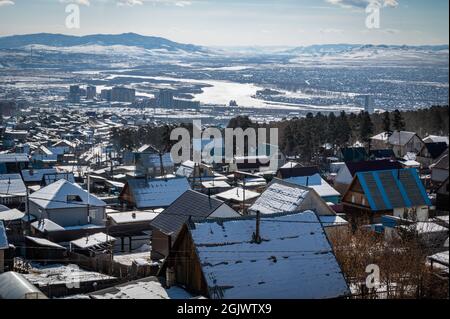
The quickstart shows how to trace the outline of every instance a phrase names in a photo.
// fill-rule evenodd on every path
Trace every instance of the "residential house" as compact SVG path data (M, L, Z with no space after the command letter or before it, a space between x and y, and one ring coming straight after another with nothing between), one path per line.
M351 162L345 162L345 165L340 168L334 180L334 188L342 195L344 194L349 186L353 180L353 178L357 172L372 171L394 169L398 169L402 168L401 164L396 161L388 160L378 160L380 161L375 161Z
M236 217L241 216L224 202L220 200L192 190L188 190L171 204L171 205L151 221L151 226L153 230L152 237L152 258L157 259L163 258L167 256L173 243L174 243L183 224L191 218L223 218Z
M32 157L31 159L33 163L33 167L44 168L52 167L53 165L57 163L58 158L57 154L55 154L46 147L42 145L38 147L38 149L33 152Z
M105 213L106 203L95 196L89 193L76 184L71 183L64 179L61 179L35 192L29 196L29 213L34 216L40 221L46 219L54 223L63 228L90 225L94 225L101 226L105 225L106 215Z
M244 188L239 186L220 193L215 195L214 197L224 201L231 207L237 211L242 212L240 213L245 214L248 209L255 201L260 195L260 193L250 190Z
M438 142L434 143L425 143L421 150L417 153L416 157L416 161L420 163L423 168L427 168L435 162L448 148L448 147L447 143L443 142Z
M357 173L347 191L343 197L344 210L355 223L359 220L368 220L372 222L379 220L382 215L388 215L415 220L423 221L428 219L431 202L422 183L416 169L392 169L390 170L366 171Z
M259 211L262 215L284 212L294 212L308 210L313 210L319 215L335 215L334 211L326 203L317 193L314 189L275 178L268 186L266 190L258 197L253 205L249 209L250 214L255 214Z
M7 230L7 235L11 243L14 244L19 243L23 238L23 232L22 221L25 216L24 213L16 209L9 209L8 207L1 205L0 208L0 222L3 222Z
M26 279L23 275L16 272L9 271L0 275L0 299L20 300L23 299L47 299L47 296L44 294Z
M22 170L21 172L22 178L25 184L25 185L29 186L36 185L41 185L44 178L44 175L49 174L56 174L57 172L56 168L49 168L45 169L30 169Z
M130 179L128 180L119 196L119 200L124 204L131 208L144 209L164 208L168 207L179 197L185 192L190 189L189 181L184 177L180 178L172 178L150 179L142 178Z
M304 186L314 189L324 201L336 204L340 203L340 193L331 186L321 177L319 173L318 168L314 167L297 167L293 168L289 168L285 169L282 168L278 170L277 176L287 182Z
M371 138L371 147L374 149L384 149L387 147L391 147L394 153L397 158L402 158L409 153L417 154L421 150L425 143L422 140L415 132L401 131L394 131L390 135L385 132L379 134Z
M448 148L434 164L430 165L431 173L431 178L432 182L437 184L439 185L446 180L449 176L449 161Z
M430 135L426 137L423 140L424 143L438 143L443 142L447 144L448 147L449 143L449 136L444 136Z
M374 150L370 150L369 154L370 160L393 160L395 159L395 155L392 149L372 149Z
M316 214L311 211L266 215L262 217L254 216L226 219L193 220L184 225L173 247L160 272L165 273L178 284L186 288L189 292L213 299L325 299L345 297L349 295L350 291L324 230Z
M20 175L21 174L2 174L0 177L0 204L7 206L11 208L18 208L24 206L26 201L27 190L25 185Z
M29 163L29 159L27 154L17 153L12 153L10 154L0 154L0 174L20 173L21 170L24 169L28 168Z

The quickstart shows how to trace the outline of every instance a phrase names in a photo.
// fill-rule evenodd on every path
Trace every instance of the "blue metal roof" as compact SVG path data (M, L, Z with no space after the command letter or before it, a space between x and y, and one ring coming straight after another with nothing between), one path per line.
M423 206L431 206L431 202L421 181L417 172L413 167L409 169L399 169L379 171L364 172L360 172L356 174L370 206L373 211L386 210L391 210L395 208Z

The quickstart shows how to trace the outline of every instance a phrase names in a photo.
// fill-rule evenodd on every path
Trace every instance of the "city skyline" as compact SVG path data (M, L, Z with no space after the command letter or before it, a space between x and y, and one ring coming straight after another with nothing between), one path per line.
M241 1L232 0L225 3L214 0L196 0L190 1L174 0L47 0L28 2L21 0L0 0L0 36L46 32L74 35L101 34L116 34L130 32L151 36L160 36L177 42L211 46L301 46L330 43L420 45L448 44L448 0L435 0L427 2L416 0L381 0L380 28L370 29L365 24L368 14L364 11L370 0L309 0L257 1L253 0ZM78 3L80 10L80 29L67 29L65 21L68 14L64 10L69 3Z

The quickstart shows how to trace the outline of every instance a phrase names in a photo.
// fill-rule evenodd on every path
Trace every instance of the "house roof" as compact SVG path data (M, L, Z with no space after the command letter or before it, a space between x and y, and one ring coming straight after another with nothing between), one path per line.
M189 189L176 200L166 209L151 221L151 226L158 229L167 235L176 234L178 233L185 222L189 220L189 217L206 218L225 203L222 201L198 192Z
M243 202L244 200L244 189L241 187L236 187L231 189L215 195L215 197L216 197L222 200L228 201ZM254 199L260 196L260 193L245 189L245 199L246 201Z
M40 238L36 237L26 236L27 239L40 246L48 247L53 248L64 250L66 249L66 248L58 244L44 238Z
M285 179L285 181L302 186L308 187L313 189L317 192L319 196L323 197L336 196L340 196L340 193L327 183L318 173L317 173L311 176L303 176L293 177Z
M9 209L5 211L0 211L0 221L11 221L18 220L22 219L25 215L24 213L16 209Z
M11 196L25 196L26 194L26 188L24 183L20 174L3 174L1 175L0 176L0 197Z
M278 179L274 179L267 188L249 209L251 211L258 211L263 214L270 214L282 212L289 212L296 211L306 197L310 190L309 188L283 181Z
M22 179L23 177L24 182L41 182L45 174L56 174L57 170L54 168L50 168L48 169L26 169L21 171Z
M157 179L129 179L127 183L134 198L135 204L137 208L153 208L168 207L179 197L185 192L191 188L186 178Z
M151 211L129 211L131 212L126 212L112 213L108 214L108 217L112 219L116 224L121 224L142 223L147 222L149 223L159 214Z
M250 217L221 220L207 220L190 223L190 231L208 288L210 292L210 298L236 299L250 298L263 299L295 298L302 299L321 299L341 297L349 294L349 289L326 235L315 213L308 211L292 214L278 214L262 217L260 224L261 243L257 244L252 241L252 236L255 231L256 218Z
M9 247L8 238L7 240L5 225L4 227L3 221L0 220L0 250L8 249Z
M45 185L49 185L59 180L66 180L72 183L76 183L75 182L74 174L70 172L59 172L57 173L48 173L43 175L44 186Z
M376 160L374 161L349 162L345 163L350 172L350 173L353 177L357 172L372 171L384 170L393 169L399 169L401 168L401 164L396 161L386 160Z
M29 159L27 154L17 153L10 153L8 154L0 154L0 163L8 163L25 162L29 162Z
M79 248L85 249L103 245L109 243L116 241L116 238L113 237L104 233L100 232L101 233L95 233L85 237L80 238L76 240L71 241L70 244Z
M401 131L394 131L388 139L388 143L392 145L400 146L401 145L406 145L416 134L415 132Z
M416 169L401 169L397 170L392 170L365 172L361 172L357 173L355 179L358 179L365 194L372 211L389 210L396 208L423 206L431 206L430 200L420 179Z
M434 143L426 143L424 146L427 150L431 156L432 159L435 159L442 155L448 148L448 147L447 143L443 142L438 142Z
M29 200L42 208L47 209L70 208L85 208L89 205L95 207L102 207L106 206L106 203L95 196L82 189L79 185L68 182L64 179L61 179L43 188L29 196ZM80 202L76 201L68 201L68 195L77 195L81 200Z
M305 167L295 166L297 167L289 168L281 168L279 169L277 174L281 179L285 179L293 177L296 177L311 176L315 174L319 174L319 170L318 167Z
M441 156L435 164L433 164L432 168L434 169L438 169L449 170L449 165L448 148Z
M430 135L426 137L422 140L426 143L429 143L444 142L448 145L449 143L449 137L447 136L442 136Z

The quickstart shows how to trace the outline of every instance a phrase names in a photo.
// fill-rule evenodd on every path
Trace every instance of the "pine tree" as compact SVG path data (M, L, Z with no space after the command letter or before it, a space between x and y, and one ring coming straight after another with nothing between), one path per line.
M339 146L345 146L348 142L351 136L351 134L352 130L347 117L346 113L342 110L338 119L337 124L337 141Z
M397 131L401 131L405 130L405 123L401 114L399 110L395 110L394 113L393 124L393 128Z
M361 140L365 143L366 143L370 142L370 138L373 133L373 131L374 127L369 113L367 112L362 112L361 116L360 129L360 134Z
M383 117L382 121L383 127L383 131L388 133L391 132L391 125L390 114L387 110L384 114L383 112Z

